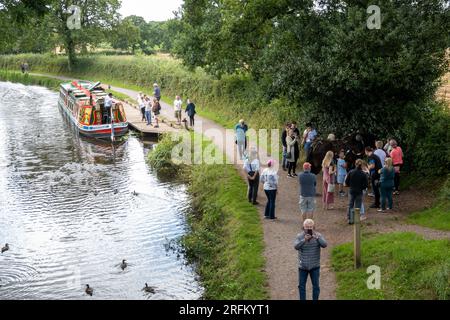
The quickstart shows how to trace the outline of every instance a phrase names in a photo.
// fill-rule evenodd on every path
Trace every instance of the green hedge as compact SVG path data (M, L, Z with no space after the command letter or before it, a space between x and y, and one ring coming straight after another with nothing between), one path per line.
M23 74L20 72L16 72L8 70L0 70L0 81L7 81L15 83L21 83L27 85L37 85L46 87L50 89L57 90L59 89L60 81L55 79L41 76L36 76L27 74Z

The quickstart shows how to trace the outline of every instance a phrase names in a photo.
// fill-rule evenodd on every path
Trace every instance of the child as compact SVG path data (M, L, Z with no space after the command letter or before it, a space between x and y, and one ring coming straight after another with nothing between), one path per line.
M340 150L339 157L337 163L337 183L339 186L339 195L341 196L345 196L345 191L343 190L343 186L347 172L346 170L347 166L345 160L344 161L345 155L344 150Z

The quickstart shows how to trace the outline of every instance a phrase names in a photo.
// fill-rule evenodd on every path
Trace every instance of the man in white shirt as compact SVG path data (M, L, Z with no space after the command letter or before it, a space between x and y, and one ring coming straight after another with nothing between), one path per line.
M111 110L113 103L113 97L112 93L110 93L105 97L104 101L105 101L104 103L106 115L106 123L111 123Z
M142 116L142 121L145 121L145 108L144 97L142 96L142 92L140 92L137 98L137 102L141 112Z
M181 117L182 105L182 101L180 97L181 96L176 96L176 100L174 102L174 107L175 117L177 120L179 125L181 125Z

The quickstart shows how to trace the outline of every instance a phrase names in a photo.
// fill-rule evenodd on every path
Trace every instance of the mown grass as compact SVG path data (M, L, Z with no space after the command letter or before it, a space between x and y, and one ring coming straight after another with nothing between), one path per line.
M263 255L263 233L257 209L246 200L246 185L233 165L211 164L198 164L187 166L182 166L175 165L176 170L183 175L188 176L189 192L192 198L192 210L188 217L190 231L182 240L189 260L195 263L205 289L204 298L209 299L227 300L244 299L268 299L266 284L267 280L264 271L265 261ZM170 135L166 135L158 145L155 151L149 154L150 165L162 168L171 168L170 160L171 150L177 142L172 141ZM203 140L203 150L212 142Z
M407 220L410 223L420 225L431 228L446 231L450 231L450 177L448 177L446 181L441 188L438 196L433 207L425 209L421 211L412 213Z
M336 273L337 285L337 298L347 300L408 300L412 299L431 300L450 300L450 240L426 240L414 233L393 233L391 234L377 235L362 241L362 268L355 270L353 266L353 243L336 246L332 252L332 265ZM372 265L381 267L381 289L368 289L367 282L370 275L366 273L366 268Z

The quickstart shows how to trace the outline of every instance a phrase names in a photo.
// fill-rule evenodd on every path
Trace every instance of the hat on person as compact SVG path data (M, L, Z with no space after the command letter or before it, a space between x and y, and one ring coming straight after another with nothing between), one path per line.
M303 169L306 171L310 171L311 169L311 164L309 162L305 162L303 165Z
M273 159L269 159L271 160L268 160L267 165L270 167L272 167L274 164L275 163Z
M153 84L154 87L159 85L156 83Z

